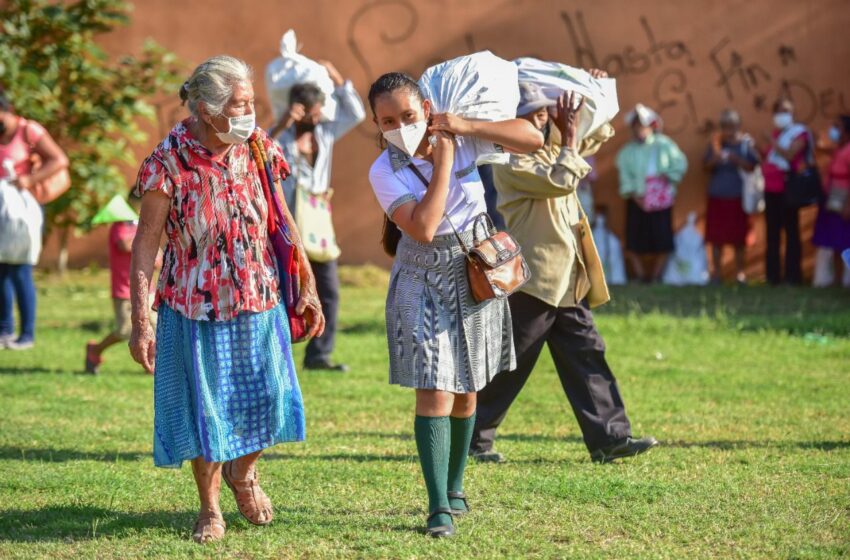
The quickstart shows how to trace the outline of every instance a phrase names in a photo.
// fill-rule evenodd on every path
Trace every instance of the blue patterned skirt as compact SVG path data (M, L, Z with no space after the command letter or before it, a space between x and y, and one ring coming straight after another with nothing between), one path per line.
M257 313L244 313L229 321L194 321L161 304L156 334L157 348L154 389L154 463L161 467L180 467L182 462L200 456L209 462L224 462L271 446L280 442L303 441L305 437L305 418L302 397L292 358L289 327L285 309L280 305L268 311Z

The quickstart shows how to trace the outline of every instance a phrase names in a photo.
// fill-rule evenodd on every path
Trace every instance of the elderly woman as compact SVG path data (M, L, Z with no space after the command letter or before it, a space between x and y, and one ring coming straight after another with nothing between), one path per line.
M243 61L222 55L200 64L181 89L181 99L188 104L191 116L177 125L141 166L135 190L143 199L131 265L132 329L130 348L134 359L154 374L154 462L159 467L179 467L184 460L191 460L200 500L200 512L192 536L199 544L224 537L225 526L219 504L221 477L234 493L240 512L253 524L264 525L272 521L272 504L258 485L257 460L264 449L280 442L303 440L305 429L303 403L293 363L287 313L280 301L277 272L266 224L268 211L258 170L246 141L255 134L265 148L275 175L283 179L289 171L279 146L255 125L254 98L251 70ZM307 260L302 263L302 294L295 311L307 319L310 335L320 334L325 324ZM158 247L163 230L167 239L155 302L160 315L155 336L150 325L145 304ZM284 210L295 245L302 245L288 211Z
M674 249L672 222L672 209L675 199L677 185L682 181L687 169L687 158L671 138L661 133L662 121L656 112L641 104L637 104L635 108L626 115L625 122L631 128L632 138L618 153L616 163L619 173L620 195L627 200L626 253L635 275L640 280L646 282L659 282L668 256Z
M10 179L17 188L34 194L39 183L69 167L68 158L51 136L40 124L17 115L4 91L0 88L0 165L0 179ZM25 262L0 253L0 347L15 350L25 350L34 346L36 308L36 293L32 273L33 262ZM17 299L21 322L20 333L16 338L12 303ZM33 155L37 155L43 163L37 168L33 167ZM29 224L39 230L41 225Z
M712 245L712 281L719 284L722 280L722 253L724 246L732 246L734 250L737 282L742 284L746 283L745 266L746 239L750 228L749 219L742 206L744 182L740 171L752 172L759 163L759 157L752 138L748 135L741 132L741 119L736 111L729 109L722 112L719 119L720 132L714 136L704 155L704 167L711 175L708 191L708 200L706 218L706 241Z

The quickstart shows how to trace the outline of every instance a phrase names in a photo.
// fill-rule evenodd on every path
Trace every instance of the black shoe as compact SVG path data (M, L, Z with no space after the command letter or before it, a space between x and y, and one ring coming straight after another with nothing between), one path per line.
M659 442L654 437L647 437L635 439L630 436L620 440L609 446L591 452L591 458L593 462L600 463L608 463L618 459L625 458L641 454L658 445Z
M454 499L457 500L462 500L464 509L458 509L450 506L452 516L458 516L463 515L471 511L467 497L464 492L455 492L449 491L447 494L450 501Z
M448 524L450 525L443 525L432 527L426 527L426 534L434 538L443 538L455 535L455 529L453 523ZM450 518L452 515L451 509L443 508L439 508L430 514L426 523L428 523L436 516L442 514L448 514Z
M504 455L492 449L490 450L470 450L469 456L481 463L504 463L506 460Z
M331 371L342 373L346 373L350 371L349 365L343 364L334 364L329 361L319 361L315 362L304 362L304 370Z

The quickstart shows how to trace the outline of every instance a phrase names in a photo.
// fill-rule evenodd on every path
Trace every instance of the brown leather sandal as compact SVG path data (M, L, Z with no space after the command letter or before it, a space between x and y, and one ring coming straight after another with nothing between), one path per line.
M251 523L257 525L267 525L273 520L273 511L271 501L259 486L256 466L252 467L245 479L235 479L232 474L235 467L235 461L228 461L222 465L222 476L226 483L233 493L240 513Z
M192 539L197 543L201 544L222 539L225 535L226 527L225 521L220 514L208 513L200 514L193 528Z

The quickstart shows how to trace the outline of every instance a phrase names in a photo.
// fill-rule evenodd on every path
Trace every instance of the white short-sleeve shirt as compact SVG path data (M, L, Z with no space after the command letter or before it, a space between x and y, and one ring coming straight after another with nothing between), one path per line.
M429 182L433 173L433 165L428 161L409 156L391 145L376 160L370 169L369 178L377 200L386 214L391 217L397 208L410 201L421 201L426 192L427 187L408 166L411 162ZM465 231L471 228L476 217L486 211L484 188L476 165L481 144L470 138L456 137L455 153L446 205L446 212L457 231ZM444 235L452 233L452 226L444 219L436 230L436 235Z

